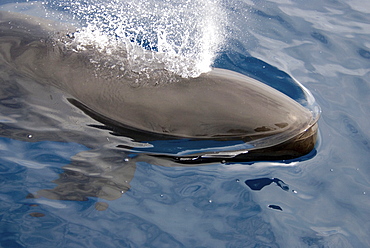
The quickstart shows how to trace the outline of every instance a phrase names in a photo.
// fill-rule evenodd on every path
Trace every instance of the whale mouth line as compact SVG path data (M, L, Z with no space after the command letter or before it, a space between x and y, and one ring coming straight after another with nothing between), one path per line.
M236 141L236 143L228 144L224 137L209 137L203 138L199 137L187 138L167 133L160 134L155 132L145 131L123 124L98 113L76 99L67 97L67 101L82 111L93 119L104 125L96 125L90 124L89 127L101 129L109 130L112 135L118 136L131 137L136 143L131 146L119 144L115 147L127 150L134 153L143 153L155 157L169 159L181 164L197 164L214 162L218 161L227 162L240 162L289 160L306 155L310 153L315 154L314 148L316 143L318 126L316 121L308 128L292 138L283 141L273 146L268 146L264 147L258 144L253 144L253 141L249 143L244 140L242 136L232 136L226 137L230 140ZM187 143L196 142L209 141L220 142L218 146L210 148L204 148L200 147L196 148L185 148L176 153L157 150L155 145L151 145L151 141L161 141L177 141L178 146L183 145L186 147ZM256 142L263 143L265 139L271 139L271 136L260 139ZM168 146L174 145L169 142ZM137 145L139 141L140 146Z
M244 150L230 151L224 151L194 155L190 155L180 156L164 154L148 154L156 157L169 159L180 164L196 164L216 162L226 163L245 162L268 161L280 161L285 163L289 163L296 160L298 157L300 161L308 159L316 155L315 145L317 140L317 133L318 125L316 124L307 130L293 138L275 146L267 148L253 148Z
M65 30L49 25L45 22L22 15L0 12L0 65L10 69L16 74L22 75L34 80L39 85L58 89L63 98L86 114L104 125L94 124L89 127L109 130L112 135L125 137L132 140L132 144L116 146L129 152L168 157L178 162L200 162L218 160L238 160L242 161L261 160L283 160L307 155L315 147L317 128L317 121L320 115L320 109L310 92L297 82L296 86L301 87L306 105L301 104L282 92L258 80L230 70L217 68L193 78L184 78L163 68L141 74L126 68L106 67L105 59L109 59L110 54L96 50L94 46L79 51L70 49L63 39L72 39L65 35ZM127 50L122 49L122 54L127 54Z

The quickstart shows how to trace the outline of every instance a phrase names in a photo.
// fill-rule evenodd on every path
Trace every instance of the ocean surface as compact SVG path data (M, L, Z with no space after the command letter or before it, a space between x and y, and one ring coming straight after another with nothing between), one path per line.
M316 149L304 157L288 161L235 163L213 163L191 166L183 166L162 158L157 158L120 148L132 142L129 138L110 134L109 130L99 129L99 123L72 107L57 90L51 92L24 76L11 74L4 68L0 67L0 247L237 247L370 247L370 68L370 2L362 0L262 1L237 0L209 1L209 5L201 5L210 16L203 19L195 9L201 1L147 1L135 9L137 18L124 19L140 26L143 33L135 34L131 40L150 50L161 50L160 40L149 42L154 29L140 18L140 10L155 11L158 3L173 3L175 11L166 13L172 18L179 18L184 24L164 30L173 34L174 43L160 51L169 53L166 66L175 72L190 75L199 71L179 70L172 65L190 62L189 58L197 57L194 64L203 64L213 52L212 66L230 69L251 76L269 84L299 101L302 97L292 78L296 79L312 93L322 111L319 121L319 137ZM113 20L113 25L118 25L116 17L101 15L94 19L94 14L107 12L123 1L72 1L65 0L44 2L1 0L0 10L11 10L83 25L87 23L106 23ZM208 33L202 21L213 25L219 23L221 28L216 28L217 39ZM194 24L186 21L187 13L192 13L191 20L197 20L198 29L186 33ZM171 55L173 51L182 53L186 59L172 63L177 57ZM203 37L199 43L194 42L200 31ZM174 36L176 30L190 38ZM74 21L65 17L77 13ZM111 32L108 24L103 31ZM222 13L223 18L213 19ZM85 7L77 8L75 2Z

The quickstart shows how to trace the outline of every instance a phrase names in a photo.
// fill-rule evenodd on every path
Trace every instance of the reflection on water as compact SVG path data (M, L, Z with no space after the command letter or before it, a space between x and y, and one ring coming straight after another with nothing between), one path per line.
M70 158L70 162L60 163L63 170L58 179L51 180L57 187L38 190L29 194L28 198L44 197L55 200L66 200L87 201L89 197L96 197L107 200L114 200L118 198L130 188L129 184L134 175L137 161L150 161L155 164L165 166L198 166L200 162L216 162L222 160L226 162L235 161L250 161L276 159L285 159L285 155L280 155L283 145L272 149L267 148L260 154L253 151L229 159L221 156L197 159L192 157L184 159L178 155L186 152L211 150L221 146L234 148L242 141L221 141L203 140L195 141L164 139L159 135L154 135L143 132L113 128L108 124L97 123L92 117L96 116L81 107L77 108L76 100L64 97L66 93L47 85L39 84L31 79L18 74L4 67L3 72L1 92L1 107L4 117L2 123L3 136L13 139L19 139L25 147L30 142L42 142L46 140L57 142L79 143L85 145L87 150L77 152ZM286 85L295 88L294 81L287 77ZM301 159L311 158L315 153L314 151ZM299 146L299 142L293 142L294 150ZM303 101L304 92L297 97ZM154 159L144 154L155 155ZM177 157L166 155L174 153ZM276 71L281 72L275 68L271 68ZM42 147L40 151L42 157ZM9 147L5 149L13 149Z
M275 184L284 190L287 191L289 190L289 186L287 185L281 180L277 178L257 178L259 179L254 179L246 180L245 183L253 190L260 190L266 186L267 186L274 182Z
M214 163L200 167L182 167L165 159L135 154L126 149L117 148L116 145L131 146L132 140L109 134L110 130L94 128L102 124L89 118L62 98L59 92L36 86L33 81L0 68L0 123L0 214L0 246L7 247L69 247L74 245L84 247L161 247L166 244L172 247L191 247L200 246L225 247L369 247L369 235L369 136L369 87L368 32L369 18L365 3L356 1L326 1L294 2L286 0L253 2L233 1L226 3L233 26L233 40L229 42L230 52L221 54L221 59L216 61L219 67L232 68L256 77L276 75L278 79L286 77L269 68L267 72L263 66L274 65L293 75L311 89L324 111L320 124L321 137L316 155L303 161L295 160L284 163L261 162L253 163ZM71 201L51 200L44 197L36 197L45 193L52 197L79 198L85 201ZM298 97L300 93L293 88L286 91ZM252 190L245 181L252 182L259 190ZM68 180L79 182L69 189ZM122 196L121 191L127 190L128 182L132 187ZM277 184L289 186L289 190L284 190ZM137 166L134 177L128 176ZM29 91L37 96L29 98Z
M63 166L63 173L60 174L58 179L52 181L59 186L49 190L42 190L37 192L37 196L40 196L56 200L73 200L82 201L87 200L87 197L97 197L108 200L114 200L118 198L130 188L129 182L133 178L136 166L135 161L131 161L124 156L126 154L108 150L104 151L98 151L90 150L86 152L81 152L72 158L72 162L67 166Z
M257 81L237 81L243 76L222 70L213 70L213 74L203 74L200 78L184 79L188 88L177 87L193 93L207 92L206 111L201 111L198 115L206 115L204 119L192 119L187 117L197 115L196 105L189 101L180 101L184 96L191 95L190 100L194 98L190 92L173 92L176 83L162 85L159 89L148 86L133 87L125 84L126 74L136 74L131 71L122 74L112 75L122 70L107 68L108 64L96 59L98 54L104 53L104 59L109 57L109 52L105 49L99 52L99 46L73 45L74 49L69 48L70 33L67 32L67 39L59 34L59 26L26 16L0 12L2 18L0 43L2 74L2 94L5 119L15 115L14 124L3 129L10 130L7 136L14 139L18 130L30 132L20 139L39 143L44 139L57 142L76 142L84 144L89 150L77 153L71 158L71 162L63 167L63 171L53 183L57 184L56 188L39 190L36 194L29 194L27 198L44 197L55 200L68 200L87 201L89 197L97 197L107 200L115 200L130 188L129 183L133 177L138 159L142 161L147 156L139 154L155 155L157 159L154 163L167 166L172 163L161 160L167 156L177 162L191 163L198 166L200 162L231 161L285 160L305 155L312 150L316 140L316 116L292 100ZM146 90L152 95L171 86L169 94L178 94L174 103L187 104L194 107L182 108L186 113L178 113L172 117L189 122L177 124L173 121L174 134L168 130L168 137L160 133L154 128L156 121L171 117L165 114L172 114L173 110L167 101L152 110L153 114L145 115L149 118L160 116L158 118L144 119L140 116L152 106L143 104L145 95L135 101L139 108L125 111L121 109L130 108L128 97L140 96L139 92ZM314 100L308 92L291 78L274 67L269 66L265 69L278 72L279 82L283 82L287 85L288 93L298 92L296 99L309 108L317 106L309 102ZM138 123L139 127L126 128L116 122L127 119L133 115L128 122L134 123L136 117L146 123ZM176 138L175 134L180 133L183 126L196 134L187 139ZM108 111L99 113L79 102L80 98L100 110ZM149 80L155 80L159 77L152 74L141 74ZM249 109L241 109L238 103L245 104L246 98L251 104L244 105ZM123 50L122 60L129 61L125 57L130 51ZM102 95L93 93L93 87L100 87L94 91L107 92ZM232 92L223 84L229 84L236 89ZM120 100L118 105L113 102L117 93ZM272 113L255 113L266 108ZM145 132L146 125L153 128L153 132ZM103 123L99 126L89 116ZM104 85L106 72L111 74ZM140 155L132 159L133 151ZM243 100L234 102L232 96ZM235 121L227 120L227 116L232 116ZM6 104L10 98L14 105ZM122 119L109 119L113 115ZM212 99L218 108L209 103ZM156 98L152 105L162 100ZM245 129L238 129L240 122ZM204 134L200 128L206 126ZM88 140L91 136L97 141ZM222 100L224 95L230 98ZM236 118L242 116L242 122ZM211 112L220 108L222 111ZM171 151L164 151L163 146ZM241 131L243 136L237 137ZM183 155L191 154L191 158ZM96 80L100 85L93 84ZM213 86L218 88L213 92ZM10 129L14 126L17 131ZM139 143L139 149L135 149Z

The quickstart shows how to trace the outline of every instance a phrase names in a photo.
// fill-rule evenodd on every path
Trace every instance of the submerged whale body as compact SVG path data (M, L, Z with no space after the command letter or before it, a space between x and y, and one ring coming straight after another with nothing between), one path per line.
M92 45L79 50L73 47L73 29L57 24L52 24L36 18L19 14L0 12L0 64L16 72L27 76L42 84L53 86L63 91L70 102L95 119L100 121L117 134L125 135L136 140L187 140L196 141L213 140L219 142L240 141L239 145L227 146L221 145L213 149L204 150L199 148L189 153L173 154L152 153L158 156L170 157L179 162L199 162L223 159L250 161L257 160L277 160L294 158L307 154L315 147L317 128L316 117L308 110L292 99L280 92L256 80L232 71L221 69L214 69L195 78L184 78L162 69L153 69L143 73L134 71L127 67L114 66L115 60L97 49ZM124 61L128 53L122 48L119 55Z

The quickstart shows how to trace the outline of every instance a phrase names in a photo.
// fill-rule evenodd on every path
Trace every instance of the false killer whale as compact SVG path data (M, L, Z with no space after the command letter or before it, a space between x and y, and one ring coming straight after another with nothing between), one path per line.
M0 65L33 79L43 85L50 85L64 91L69 102L105 125L117 134L122 134L137 140L184 140L242 141L242 145L223 151L222 145L217 149L203 151L199 149L192 153L183 155L154 153L151 155L167 157L181 163L194 163L217 160L238 160L242 161L290 159L305 155L315 147L317 132L317 116L286 95L254 79L232 71L215 68L194 78L183 78L160 67L143 72L136 71L124 63L128 53L124 48L114 52L114 56L91 44L80 49L74 40L75 28L33 17L9 12L0 12Z

